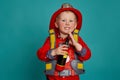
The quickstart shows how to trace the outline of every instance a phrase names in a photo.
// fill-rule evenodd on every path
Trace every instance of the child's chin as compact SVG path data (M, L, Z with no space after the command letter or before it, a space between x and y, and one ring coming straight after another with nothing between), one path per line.
M67 35L72 31L65 31L64 34Z
M62 34L67 35L70 33L66 32Z
M68 34L71 32L69 31L64 32L67 34Z

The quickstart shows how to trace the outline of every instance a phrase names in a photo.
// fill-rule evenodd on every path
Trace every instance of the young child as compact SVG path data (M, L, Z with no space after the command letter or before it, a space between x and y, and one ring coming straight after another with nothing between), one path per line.
M78 34L79 31L81 27L82 23L82 16L80 12L76 9L71 6L73 5L67 4L63 4L61 8L54 13L51 19L50 24L50 35L46 40L43 46L38 50L37 54L39 59L45 62L46 62L46 68L45 73L47 77L48 80L80 80L78 75L84 73L83 62L84 61L89 59L91 55L90 49L87 46ZM64 59L65 60L60 59L61 54ZM66 42L67 40L67 44Z

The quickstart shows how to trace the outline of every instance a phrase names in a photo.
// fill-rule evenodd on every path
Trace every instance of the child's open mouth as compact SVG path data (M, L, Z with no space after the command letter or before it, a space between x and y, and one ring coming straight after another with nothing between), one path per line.
M64 27L65 30L70 30L70 27Z

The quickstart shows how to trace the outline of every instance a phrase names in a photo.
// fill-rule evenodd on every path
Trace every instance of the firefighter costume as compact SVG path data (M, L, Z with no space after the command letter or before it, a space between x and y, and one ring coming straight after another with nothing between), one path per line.
M80 80L79 78L79 74L81 74L85 72L83 64L83 61L87 60L91 57L91 53L89 48L88 47L81 38L78 34L80 29L81 29L82 23L82 16L79 10L78 10L74 8L69 4L63 4L61 8L59 9L52 15L49 28L50 29L49 31L50 35L46 40L43 46L38 50L37 55L39 59L45 62L46 62L46 68L45 73L47 76L48 80ZM76 51L74 47L71 45L69 45L69 47L67 51L68 53L67 60L65 64L64 68L60 68L63 66L56 66L57 62L58 56L51 56L51 52L53 49L58 47L58 46L66 41L67 40L60 37L59 36L59 31L55 26L56 17L62 12L64 12L65 11L70 11L74 13L77 17L77 25L76 29L72 32L73 34L74 39L80 44L82 45L82 50L80 51ZM56 70L59 69L61 70Z

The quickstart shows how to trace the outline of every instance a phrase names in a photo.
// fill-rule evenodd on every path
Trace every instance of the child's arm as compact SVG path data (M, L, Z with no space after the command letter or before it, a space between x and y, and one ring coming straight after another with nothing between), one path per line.
M71 37L70 44L71 44L75 47L76 51L81 51L82 49L82 45L74 40L72 33L69 33L70 39Z
M54 49L50 49L50 38L47 38L43 46L38 50L37 55L40 60L44 61L48 61L52 59L55 59L56 57L56 55L65 55L65 53L68 53L64 50L68 50L67 45L62 45Z
M76 52L79 56L78 57L81 61L88 60L90 58L91 54L90 49L88 47L80 37L78 37L78 42L75 41L72 34L70 32L69 35L70 36L72 45L75 47L76 51Z
M37 51L37 55L40 60L44 61L48 61L49 59L47 56L47 54L50 49L50 38L48 37L45 42L43 46Z
M83 40L79 37L78 39L78 43L82 45L82 50L81 51L77 51L77 52L80 56L77 57L82 61L87 60L91 57L91 51L90 50Z

